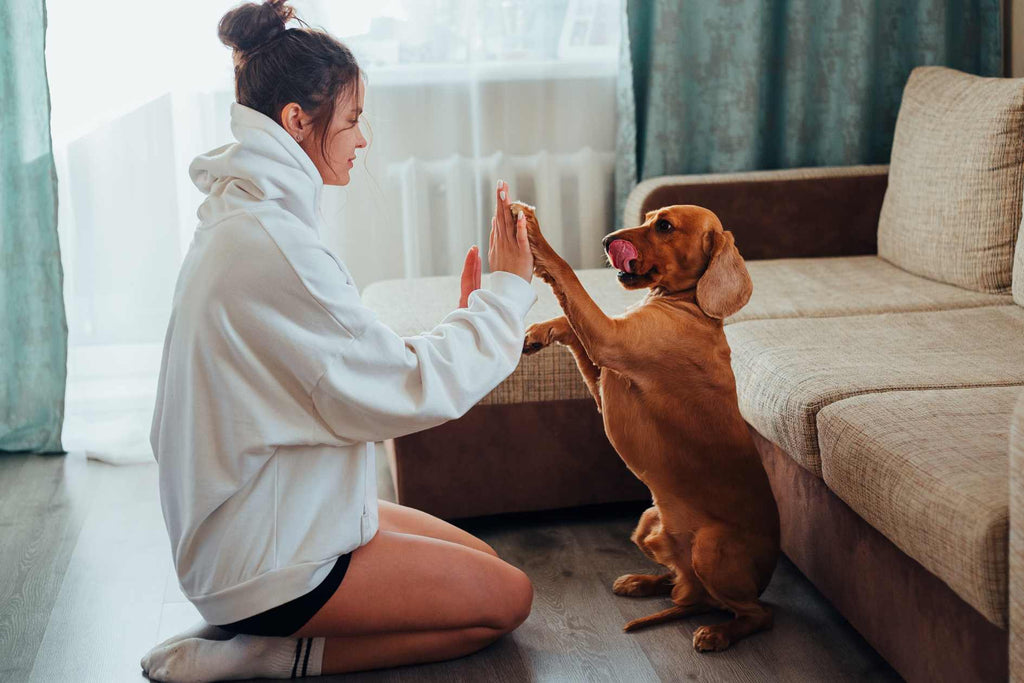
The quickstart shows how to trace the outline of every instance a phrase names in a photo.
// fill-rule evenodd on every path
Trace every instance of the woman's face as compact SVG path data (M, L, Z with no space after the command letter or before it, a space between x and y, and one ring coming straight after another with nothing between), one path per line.
M326 134L326 144L322 146L320 137L316 134L310 135L300 143L319 171L325 184L329 185L344 186L350 182L350 172L353 167L357 149L366 148L367 142L360 129L359 120L363 107L365 91L362 79L358 77L356 91L343 94L335 108L334 115Z

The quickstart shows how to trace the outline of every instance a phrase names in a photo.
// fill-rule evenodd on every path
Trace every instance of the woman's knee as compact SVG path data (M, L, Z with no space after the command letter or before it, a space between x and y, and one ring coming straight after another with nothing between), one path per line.
M502 633L508 633L514 630L527 619L531 611L533 599L533 586L528 576L520 570L509 565L509 571L502 590L501 608L496 617L494 627Z

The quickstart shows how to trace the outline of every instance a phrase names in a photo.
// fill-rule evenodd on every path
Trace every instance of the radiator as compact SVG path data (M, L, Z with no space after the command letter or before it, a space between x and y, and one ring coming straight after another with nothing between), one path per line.
M438 160L409 159L386 166L386 179L399 206L393 207L403 230L403 254L406 277L457 274L461 272L467 250L474 243L479 245L485 272L491 218L494 208L494 191L499 178L508 182L512 198L535 206L542 231L550 244L574 268L595 268L605 263L601 240L613 227L614 153L584 148L571 154L552 154L545 152L521 156L498 153L485 157L469 158L457 155Z

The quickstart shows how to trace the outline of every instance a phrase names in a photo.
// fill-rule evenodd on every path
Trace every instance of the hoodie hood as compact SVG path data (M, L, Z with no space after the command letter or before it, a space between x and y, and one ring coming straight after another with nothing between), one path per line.
M208 196L198 209L198 216L203 223L235 210L251 210L256 202L269 201L276 202L319 235L319 205L323 181L319 172L307 154L281 126L260 112L235 102L231 106L231 130L237 141L220 147L195 158L189 168L190 177L197 188Z

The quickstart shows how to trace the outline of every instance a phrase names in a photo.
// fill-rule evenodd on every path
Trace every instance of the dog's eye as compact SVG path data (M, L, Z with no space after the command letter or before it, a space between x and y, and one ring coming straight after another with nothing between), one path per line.
M670 222L664 219L660 219L655 226L657 232L663 233L667 233L672 231L674 227Z

